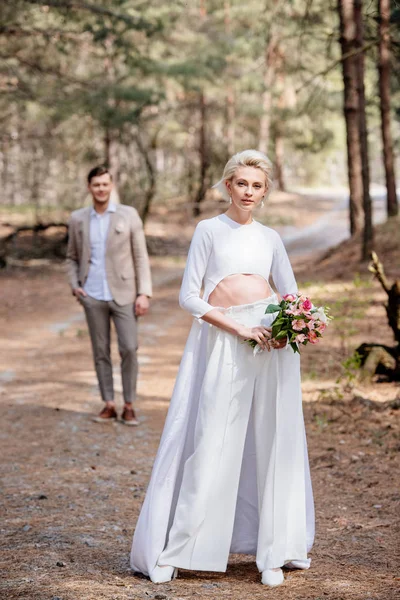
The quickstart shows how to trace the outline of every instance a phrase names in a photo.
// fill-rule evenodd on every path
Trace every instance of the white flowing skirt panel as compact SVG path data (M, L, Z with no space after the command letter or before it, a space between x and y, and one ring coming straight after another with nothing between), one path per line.
M196 321L193 325L183 357L164 430L145 501L136 527L131 554L132 569L151 575L155 564L168 564L188 569L225 571L229 552L256 553L258 569L274 568L294 559L305 559L314 537L314 515L301 403L299 357L290 349L260 353L254 357L251 349L237 338L218 329ZM272 319L264 316L265 306L277 299L272 297L259 303L227 309L228 314L245 325L254 326Z

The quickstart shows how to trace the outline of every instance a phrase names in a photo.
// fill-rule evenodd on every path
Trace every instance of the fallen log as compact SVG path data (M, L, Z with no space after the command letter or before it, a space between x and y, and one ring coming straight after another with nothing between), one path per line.
M9 223L2 223L2 227L7 227L13 230L0 239L0 268L5 268L7 265L7 257L15 253L15 246L20 235L28 232L33 234L33 246L36 250L31 253L37 256L39 248L36 246L43 246L42 251L46 254L53 254L61 259L65 254L64 248L68 239L68 225L63 222L52 222L48 223L37 223L31 226L25 225L16 227ZM63 235L54 240L48 239L40 239L39 235L51 229L64 229ZM39 250L39 258L41 252Z
M21 226L16 228L12 225L8 223L1 224L5 227L9 227L13 228L13 231L2 239L2 243L7 243L15 239L22 232L31 232L35 234L45 231L51 228L65 228L67 236L68 226L66 223L58 222L54 222L45 224L41 223L38 223L32 226Z
M391 381L400 381L400 280L396 280L391 286L385 274L383 265L375 252L371 252L371 262L368 268L374 275L380 283L387 295L388 299L387 304L384 305L386 312L389 326L392 330L396 344L393 348L380 344L369 344L365 343L358 347L356 352L361 358L361 363L360 378L363 380L369 380L376 374L383 375Z

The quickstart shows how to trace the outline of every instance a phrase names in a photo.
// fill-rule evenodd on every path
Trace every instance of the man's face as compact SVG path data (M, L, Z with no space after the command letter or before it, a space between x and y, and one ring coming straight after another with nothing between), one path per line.
M95 201L101 203L105 203L109 200L113 184L109 173L105 173L105 174L93 177L88 185L89 192L91 193Z

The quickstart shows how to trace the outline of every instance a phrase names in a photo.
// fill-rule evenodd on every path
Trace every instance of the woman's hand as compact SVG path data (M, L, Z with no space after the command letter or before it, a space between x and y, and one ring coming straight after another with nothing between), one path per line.
M263 326L258 326L251 328L245 327L241 327L238 331L238 335L246 339L252 339L256 341L264 351L266 348L269 352L272 347L274 347L272 343L271 336L271 328ZM272 341L276 342L275 340Z
M214 308L202 316L202 320L227 332L245 339L250 339L255 340L263 350L280 349L286 346L287 338L280 340L271 339L272 328L261 325L256 327L250 328L243 325L239 324L229 316L220 312L219 308Z
M274 349L282 349L286 347L287 343L287 337L282 338L284 339L277 340L274 338L271 339L271 344Z

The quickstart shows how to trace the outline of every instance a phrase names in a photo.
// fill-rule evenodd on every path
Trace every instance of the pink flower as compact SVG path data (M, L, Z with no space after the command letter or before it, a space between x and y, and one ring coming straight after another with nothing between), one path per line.
M314 321L310 321L306 323L306 326L310 331L314 329L315 324Z
M312 306L312 304L309 298L306 298L303 303L303 308L307 311L311 310Z
M287 294L283 296L283 299L288 302L293 302L295 300L295 296L292 294Z
M292 322L292 326L295 331L302 331L306 326L306 324L304 320L298 319L300 320L293 320Z
M326 328L326 324L324 323L320 323L317 328L317 331L322 334L325 330Z
M285 312L286 314L294 316L298 316L303 315L302 311L297 309L287 309Z
M318 337L315 331L310 331L307 336L308 339L310 343L314 344L318 343Z
M295 341L298 343L303 343L306 339L306 335L301 333L295 337Z

